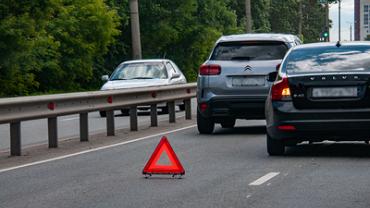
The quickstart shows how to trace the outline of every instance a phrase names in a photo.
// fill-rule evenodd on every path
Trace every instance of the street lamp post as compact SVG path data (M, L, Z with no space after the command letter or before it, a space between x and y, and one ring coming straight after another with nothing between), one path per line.
M341 0L338 0L338 4L339 2L338 7L339 7L338 12L338 16L339 14L338 19L338 25L339 23L338 28L339 32L338 36L338 40L341 41Z
M327 33L327 37L325 39L326 42L330 42L330 27L329 23L330 25L329 21L330 23L329 18L329 3L330 2L326 1L325 6L325 11L326 15L325 20L325 29Z

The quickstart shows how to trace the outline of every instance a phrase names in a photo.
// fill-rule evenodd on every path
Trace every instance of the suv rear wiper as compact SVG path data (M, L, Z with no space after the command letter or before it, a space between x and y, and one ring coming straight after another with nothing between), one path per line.
M256 58L254 57L242 56L238 56L236 57L232 57L231 60L250 60Z

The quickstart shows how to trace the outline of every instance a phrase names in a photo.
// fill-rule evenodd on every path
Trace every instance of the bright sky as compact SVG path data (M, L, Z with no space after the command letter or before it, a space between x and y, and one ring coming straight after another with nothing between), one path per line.
M354 0L342 0L342 7L341 11L342 15L341 14L342 20L341 27L342 33L341 31L342 40L350 40L350 24L352 24L353 30L353 40L354 38ZM338 41L338 12L338 4L333 4L331 5L330 6L330 18L333 22L333 24L330 33L331 37L331 41Z

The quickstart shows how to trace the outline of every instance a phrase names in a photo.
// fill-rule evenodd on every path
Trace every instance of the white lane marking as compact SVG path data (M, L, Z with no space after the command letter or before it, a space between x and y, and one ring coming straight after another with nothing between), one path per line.
M76 120L80 118L78 117L74 117L72 118L68 118L60 120L63 122L63 121L67 121Z
M189 129L196 127L196 125L192 125L190 126L184 127L182 128L169 131L156 134L149 136L139 138L128 141L123 142L106 146L104 146L87 150L75 153L57 157L49 159L39 161L21 165L3 169L0 169L0 173L2 173L18 169L36 165L45 163L64 159L84 154L107 149L124 145L136 142L153 138L167 134L173 133Z
M263 184L273 178L280 174L280 172L271 172L267 174L256 180L249 184L251 186L258 186Z

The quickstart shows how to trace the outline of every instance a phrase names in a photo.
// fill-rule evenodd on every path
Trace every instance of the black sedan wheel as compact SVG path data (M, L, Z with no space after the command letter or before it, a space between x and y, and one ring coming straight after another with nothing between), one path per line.
M100 111L99 113L101 117L106 117L106 111Z

